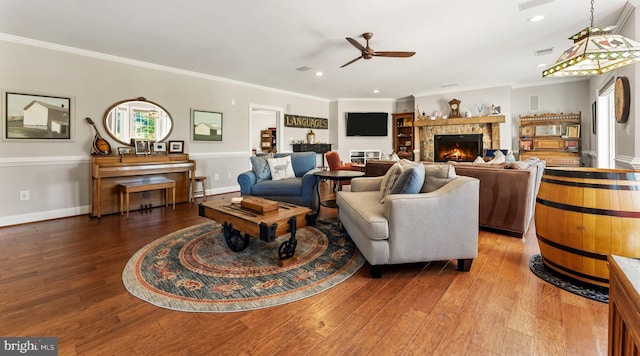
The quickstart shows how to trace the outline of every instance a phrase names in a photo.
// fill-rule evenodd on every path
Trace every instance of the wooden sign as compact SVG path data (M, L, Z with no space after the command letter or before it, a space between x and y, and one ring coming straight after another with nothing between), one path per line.
M322 118L309 117L285 114L285 127L309 128L312 129L328 129L328 119Z

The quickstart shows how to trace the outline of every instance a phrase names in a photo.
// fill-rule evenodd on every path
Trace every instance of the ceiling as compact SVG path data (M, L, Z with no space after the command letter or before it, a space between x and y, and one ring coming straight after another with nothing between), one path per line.
M567 38L590 24L590 0L394 0L333 0L313 1L285 0L241 1L199 0L114 0L104 1L68 0L1 0L0 8L0 38L22 41L17 36L181 69L327 99L346 98L398 98L507 85L520 86L558 82L563 79L542 79L539 63L551 64L571 43ZM346 41L345 36L365 42L356 36L372 31L371 47L378 51L417 51L412 58L382 58L362 59L344 68L339 67L360 55L359 51ZM595 4L595 26L616 25L627 0L597 0ZM537 14L545 15L545 20L533 23L526 20ZM552 54L534 56L535 51L553 48ZM295 69L305 66L311 70L299 71Z

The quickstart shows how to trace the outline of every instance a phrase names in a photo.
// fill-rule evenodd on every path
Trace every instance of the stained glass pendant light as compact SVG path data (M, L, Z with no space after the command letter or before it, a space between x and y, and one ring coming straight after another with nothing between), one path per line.
M570 37L575 42L569 49L565 50L555 62L541 73L543 77L582 76L597 75L640 61L640 43L617 34L611 33L617 26L594 27L594 0L591 0L591 26Z

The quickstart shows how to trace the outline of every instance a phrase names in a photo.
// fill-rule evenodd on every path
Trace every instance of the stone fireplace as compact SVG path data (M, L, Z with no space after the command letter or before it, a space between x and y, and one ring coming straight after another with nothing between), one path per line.
M481 135L482 148L477 155L482 156L485 149L500 149L500 124L505 122L505 115L496 115L494 116L465 118L441 119L432 120L418 117L414 124L418 129L418 133L420 148L420 161L426 161L431 162L435 161L434 139L436 135ZM472 161L477 157L473 157Z
M453 161L466 162L472 162L479 156L483 155L483 134L463 134L459 135L434 135L434 161L439 162Z

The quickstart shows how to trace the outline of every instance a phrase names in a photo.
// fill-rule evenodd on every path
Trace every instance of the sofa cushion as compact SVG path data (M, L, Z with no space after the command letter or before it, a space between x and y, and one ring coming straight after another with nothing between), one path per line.
M454 168L452 165L444 164L425 164L425 175L424 182L420 191L422 193L428 193L436 190L443 186L451 181L456 178L456 173Z
M389 232L388 221L384 214L384 204L379 204L379 193L376 191L352 192L348 191L340 191L336 197L339 208L339 212L342 217L357 224L357 229L370 240L385 240L389 238Z
M316 168L317 164L317 154L314 152L296 152L292 153L277 153L273 156L276 158L287 157L288 155L291 159L291 163L296 177L302 177L306 173L311 170Z
M425 176L425 169L422 164L414 164L413 167L404 170L400 175L394 184L391 190L391 194L415 194L419 193L421 189L424 182Z
M302 178L291 178L293 179L273 180L267 180L257 183L252 186L251 195L260 196L301 196L303 188L302 185Z
M398 177L402 173L402 169L401 164L397 163L391 166L383 177L381 182L380 189L379 199L380 203L383 203L385 198L390 192L394 184Z
M290 156L284 157L267 159L268 164L271 174L272 180L279 180L292 178L296 178L295 172L293 170Z
M271 174L267 159L273 157L272 153L267 155L255 156L251 156L250 159L252 165L252 169L255 173L257 182L260 182L264 180L271 179Z

